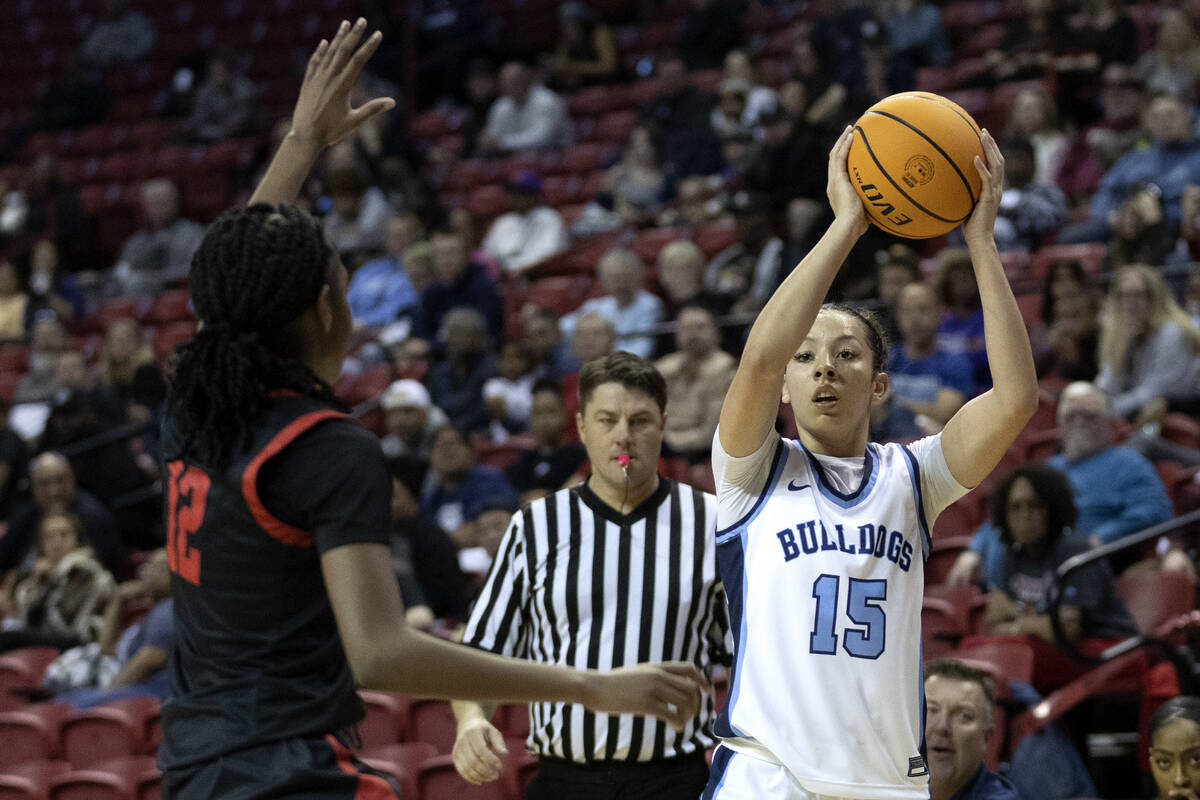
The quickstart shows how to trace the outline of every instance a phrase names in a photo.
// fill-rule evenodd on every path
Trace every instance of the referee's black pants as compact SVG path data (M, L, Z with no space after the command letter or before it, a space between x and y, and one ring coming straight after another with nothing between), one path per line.
M585 765L544 757L539 760L538 772L526 789L524 800L698 800L706 785L709 771L704 753L641 763L601 762Z

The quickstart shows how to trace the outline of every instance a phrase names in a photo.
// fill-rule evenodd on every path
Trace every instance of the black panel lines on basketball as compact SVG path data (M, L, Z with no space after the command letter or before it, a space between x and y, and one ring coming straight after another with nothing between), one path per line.
M927 209L900 187L875 155L867 137L860 127L856 126L856 130L860 135L867 152L878 168L880 172L898 192L918 209L927 215L942 222L953 224L959 223L967 217L956 220L943 217ZM949 163L954 164L943 152L942 154ZM870 112L874 114L883 112Z
M966 122L976 136L981 135L982 131L974 120L959 106L948 99L932 93L924 93L916 92L914 93L907 93L902 96L924 101L934 102L952 111Z
M971 207L975 205L976 199L969 182L956 163L937 143L921 130L902 118L886 111L868 110L868 113L884 116L905 126L927 141L950 165L962 182L970 198ZM942 220L948 222L955 222L955 220ZM932 212L925 211L933 216Z

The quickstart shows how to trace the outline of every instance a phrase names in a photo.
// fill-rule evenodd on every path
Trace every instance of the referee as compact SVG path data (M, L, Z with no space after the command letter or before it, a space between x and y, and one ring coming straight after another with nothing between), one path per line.
M666 389L664 379L650 363L623 351L586 364L580 373L578 427L593 470L585 483L539 499L514 515L462 638L475 647L536 661L605 671L626 665L674 660L693 662L706 673L729 652L727 609L715 562L715 497L657 475L665 421ZM558 800L562 798L696 800L707 782L705 752L712 744L713 699L709 694L696 717L680 731L650 719L594 713L580 706L561 703L532 703L528 748L539 757L539 772L527 789L526 800ZM488 722L494 709L471 702L453 703L459 728L453 754L456 767L464 779L478 784L498 778L506 749L502 734Z

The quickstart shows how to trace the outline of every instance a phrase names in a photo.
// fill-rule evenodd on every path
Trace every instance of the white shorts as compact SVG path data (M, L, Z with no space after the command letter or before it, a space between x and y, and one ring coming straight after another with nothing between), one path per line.
M837 800L831 796L815 794L806 790L785 767L731 749L720 744L714 753L710 778L701 800Z

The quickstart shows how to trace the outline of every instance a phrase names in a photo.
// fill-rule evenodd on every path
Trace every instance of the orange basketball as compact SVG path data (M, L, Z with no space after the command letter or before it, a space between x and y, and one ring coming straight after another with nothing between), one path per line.
M972 160L977 155L984 158L978 125L963 108L939 95L914 91L893 95L876 103L857 120L848 159L849 176L861 195L870 220L882 230L903 237L917 239L936 237L953 229L968 218L980 193L981 180Z

